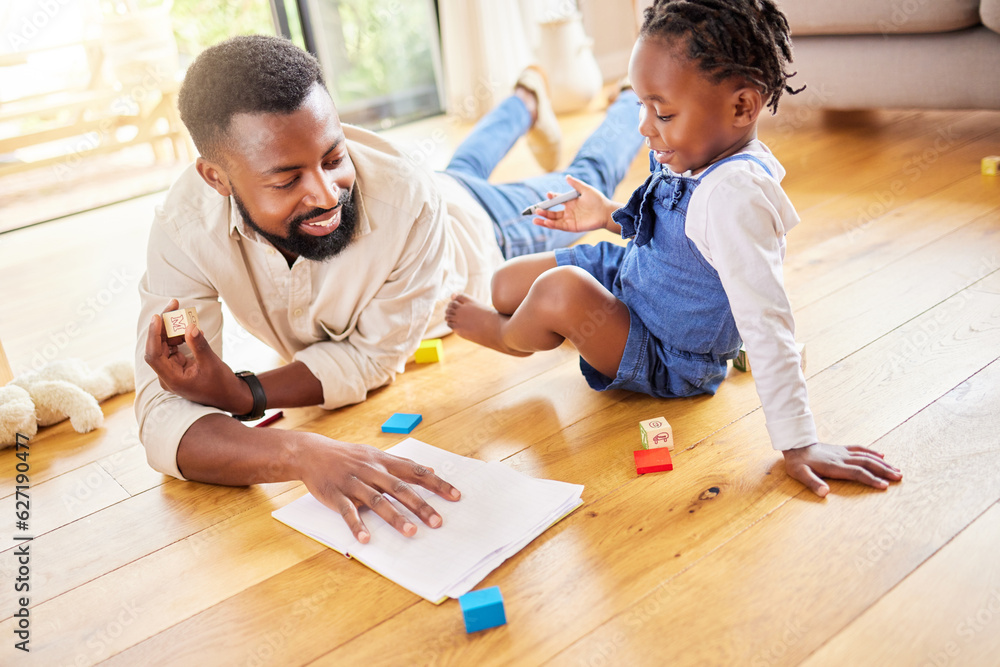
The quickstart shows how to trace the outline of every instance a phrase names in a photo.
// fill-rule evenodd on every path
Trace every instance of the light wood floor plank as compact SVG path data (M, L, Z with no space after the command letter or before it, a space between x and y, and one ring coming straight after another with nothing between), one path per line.
M937 153L933 162L921 162L920 153L927 149L927 136L908 142L903 149L893 144L877 144L877 160L857 160L838 168L825 169L816 175L789 177L783 186L803 219L809 221L788 237L790 252L805 245L817 243L842 233L865 228L870 222L896 208L978 173L983 146L995 143L996 117L986 116L977 121L960 120L951 125L960 138Z
M29 457L31 485L40 484L94 462L104 456L112 455L138 443L137 429L132 410L133 393L110 398L101 405L105 418L103 427L86 434L77 434L68 420L42 429L29 442ZM17 460L12 456L0 456L0 497L14 493Z
M825 665L879 665L896 664L945 666L950 665L994 665L1000 653L1000 559L996 556L1000 541L1000 504L994 504L925 563L803 662L803 667L821 667ZM915 520L909 520L909 525L899 524L871 541L869 548L854 560L859 569L867 569L896 547L904 532L912 532L924 528Z
M1000 268L1000 229L996 215L991 212L929 244L809 305L796 311L797 339L807 344L807 362L825 368L902 324L909 321ZM822 337L823 345L810 345L811 340Z
M18 545L13 539L14 534L41 536L64 525L92 514L129 497L129 493L100 465L92 463L42 483L33 485L28 488L30 514L32 518L28 522L29 528L25 531L15 530L13 523L4 523L0 529L0 547L4 552L12 550ZM0 500L0 506L15 508L15 496L9 496Z
M37 556L32 562L32 604L40 605L94 580L98 580L121 567L260 505L272 498L299 485L291 482L259 485L247 489L196 484L173 480L151 490L115 504L82 520L73 522L31 541L32 549ZM13 612L15 595L13 587L0 588L0 603L8 620ZM12 581L18 565L10 557L0 560L0 576ZM67 567L67 554L72 554L72 567Z
M810 398L821 440L843 444L872 442L886 431L878 431L871 438L871 427L877 425L894 425L914 414L948 390L993 361L1000 352L1000 337L996 334L1000 326L1000 271L994 273L915 318L828 369L810 383ZM920 387L908 392L917 377Z
M938 191L896 208L866 225L789 254L784 265L786 284L792 303L798 308L804 307L886 266L950 233L976 219L991 215L1000 219L1000 205L991 209L984 202L1000 202L1000 180L983 178L976 173Z
M367 629L375 618L358 612L359 606L378 610L378 618L387 618L414 604L414 596L396 586L380 585L380 576L328 549L324 549L278 575L261 582L165 631L110 658L104 665L128 667L146 664L189 666L193 664L210 665L237 664L303 664L319 656L328 642L344 642ZM252 625L256 634L250 635L240 629Z
M325 549L322 545L300 534L292 535L275 532L270 512L285 502L274 501L259 504L246 512L235 515L208 530L191 535L145 557L125 565L102 577L35 606L31 611L38 627L52 625L56 631L37 638L32 646L33 658L43 664L94 664L169 626L177 615L185 617L195 614L229 596L234 587L238 590L252 585ZM13 618L0 623L0 631L12 634ZM181 567L171 569L163 568L164 561ZM288 496L301 495L296 488Z

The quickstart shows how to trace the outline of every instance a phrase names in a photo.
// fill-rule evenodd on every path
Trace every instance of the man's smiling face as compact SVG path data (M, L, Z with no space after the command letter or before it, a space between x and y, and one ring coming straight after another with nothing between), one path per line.
M237 113L228 126L224 166L199 159L198 169L205 180L224 196L232 195L246 223L270 242L291 260L298 256L314 260L328 259L343 250L350 242L356 226L356 212L351 196L357 174L347 150L345 136L330 95L322 85L314 84L300 106L292 113Z

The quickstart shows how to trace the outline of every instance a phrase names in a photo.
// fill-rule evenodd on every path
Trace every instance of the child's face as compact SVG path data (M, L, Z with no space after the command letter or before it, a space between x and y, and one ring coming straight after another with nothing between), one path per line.
M629 67L629 75L632 86L640 101L640 119L639 130L654 153L655 159L675 172L698 171L718 160L736 152L754 136L756 111L749 120L739 104L749 90L730 79L718 84L709 81L696 64L683 56L682 48L655 37L640 39L634 47Z

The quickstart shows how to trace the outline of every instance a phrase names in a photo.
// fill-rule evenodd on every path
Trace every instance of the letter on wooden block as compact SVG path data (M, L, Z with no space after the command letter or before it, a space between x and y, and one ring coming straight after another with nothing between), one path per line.
M162 316L166 332L168 344L175 345L183 343L186 330L191 326L197 326L198 322L196 309L192 307L164 313Z

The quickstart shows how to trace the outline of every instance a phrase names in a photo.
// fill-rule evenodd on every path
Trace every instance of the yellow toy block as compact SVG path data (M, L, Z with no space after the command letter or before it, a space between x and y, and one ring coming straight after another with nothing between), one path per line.
M1000 156L987 156L982 159L981 164L981 171L982 175L996 176L1000 170Z
M415 359L416 363L435 363L443 360L444 356L442 343L441 339L428 339L422 341L415 354Z
M665 447L671 451L674 449L674 440L672 432L672 428L668 421L663 417L659 417L652 419L640 422L640 429L643 449L653 449Z

